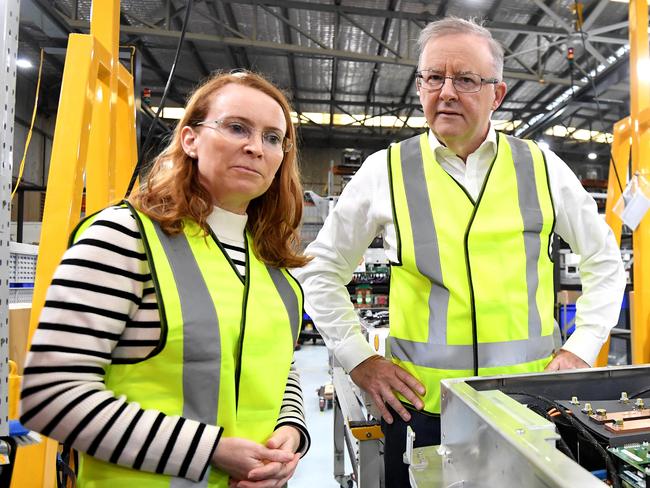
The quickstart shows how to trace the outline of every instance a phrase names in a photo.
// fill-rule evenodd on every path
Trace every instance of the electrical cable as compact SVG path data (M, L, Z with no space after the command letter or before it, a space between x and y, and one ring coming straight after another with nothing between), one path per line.
M609 452L603 448L594 436L571 415L567 414L566 409L558 402L542 396L524 392L501 390L504 394L533 398L547 404L548 409L556 408L562 418L568 421L575 430L583 436L586 441L590 443L603 458L605 462L606 467L614 488L621 488L620 481L613 461Z
M560 412L551 414L552 410L558 410L554 408L548 411L545 409L536 405L530 405L529 403L528 408L536 413L537 413L553 423L557 423L553 416L560 415ZM564 439L560 435L560 438L557 442L557 448L562 452L568 457L575 462L577 461L573 453Z
M629 398L632 399L636 398L643 394L650 392L650 387L647 387L647 388L640 390L631 395L629 395Z
M593 93L593 98L596 104L599 121L604 128L605 125L599 100L594 79L587 71L586 76L591 85ZM617 167L610 143L610 151L609 153L611 166L614 168L614 172L619 189L622 195L623 189L622 184L617 169ZM585 37L585 33L582 29L582 24L580 21L577 25L584 51L587 51ZM574 4L577 13L578 5L577 0L574 0Z
M67 488L70 483L72 488L76 488L77 484L77 475L76 470L72 467L78 465L76 452L68 445L64 444L62 447L62 451L57 455L57 466L58 470L57 477L57 485L61 488Z
M40 48L40 57L36 91L32 116L29 129L26 140L22 159L20 164L19 171L15 186L11 194L11 200L12 200L21 182L24 170L28 149L30 144L37 111L41 80L44 57L44 49Z
M174 58L162 97L157 111L154 120L152 121L144 141L141 147L140 155L130 180L126 193L127 198L132 190L143 164L144 157L147 153L148 146L151 140L153 133L153 129L164 109L167 98L175 72L180 53L185 36L193 3L193 0L188 0L185 12L185 15L181 31Z

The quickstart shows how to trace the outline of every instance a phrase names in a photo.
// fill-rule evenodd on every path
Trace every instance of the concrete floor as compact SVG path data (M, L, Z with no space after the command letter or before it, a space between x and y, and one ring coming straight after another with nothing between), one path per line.
M317 391L318 387L332 381L328 372L328 356L326 347L322 345L305 344L295 353L296 365L301 377L301 382L304 398L306 419L312 442L310 450L300 462L294 476L289 483L289 488L340 488L339 484L333 478L333 409L326 409L320 412ZM352 472L349 464L346 473Z

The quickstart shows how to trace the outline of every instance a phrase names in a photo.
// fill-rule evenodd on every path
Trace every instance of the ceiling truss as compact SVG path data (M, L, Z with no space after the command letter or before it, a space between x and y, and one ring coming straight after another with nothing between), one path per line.
M412 42L426 23L448 15L460 15L455 1L378 0L358 2L335 0L312 2L297 0L195 0L183 48L183 59L169 97L180 106L194 83L216 69L246 68L268 72L274 66L283 68L279 76L301 118L303 139L313 137L331 144L339 137L347 141L356 134L361 142L372 140L379 144L414 132L408 127L381 128L361 125L342 127L334 124L334 114L345 114L368 121L372 116L393 115L403 119L422 114L414 88L417 55ZM480 15L505 49L504 77L510 90L496 118L527 122L520 134L538 138L554 123L611 131L611 122L627 112L627 53L619 51L627 42L627 11L607 0L585 2L583 23L570 12L573 0L493 0ZM165 84L186 9L184 0L142 0L143 4L157 8L133 8L139 0L122 0L121 27L122 44L136 46L143 66L142 81L158 97ZM63 45L69 32L89 32L87 0L22 0L48 21L21 24L20 40L29 51ZM63 65L61 56L45 52L55 87ZM317 111L330 115L326 124L311 122L305 114ZM575 59L570 62L565 58L568 45L576 49ZM570 88L572 95L561 103L554 103Z

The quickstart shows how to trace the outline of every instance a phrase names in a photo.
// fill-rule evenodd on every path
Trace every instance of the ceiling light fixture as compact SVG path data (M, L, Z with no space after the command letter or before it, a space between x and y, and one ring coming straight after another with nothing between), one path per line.
M19 68L24 69L29 69L33 67L33 64L27 59L23 58L19 58L16 62L16 66Z
M595 152L591 152L587 154L588 159L593 160L597 159L597 154Z

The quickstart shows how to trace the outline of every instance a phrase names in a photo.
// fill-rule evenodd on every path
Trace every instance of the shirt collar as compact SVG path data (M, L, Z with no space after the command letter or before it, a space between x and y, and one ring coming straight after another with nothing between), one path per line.
M486 138L475 152L490 151L490 156L495 156L497 149L497 134L491 121L490 123L490 127ZM429 142L432 152L437 156L440 154L446 154L448 155L452 152L438 140L430 128L428 135Z

